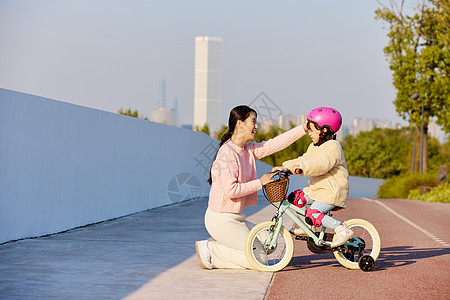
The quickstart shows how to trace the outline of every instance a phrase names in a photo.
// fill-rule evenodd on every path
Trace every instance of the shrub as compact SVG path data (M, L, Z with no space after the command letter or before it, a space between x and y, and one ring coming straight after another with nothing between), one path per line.
M379 188L377 194L378 198L396 198L407 199L411 190L417 189L420 186L435 186L437 182L438 173L429 173L425 174L421 174L403 175L391 178L385 181Z
M450 186L446 185L447 184L443 184L432 190L424 194L420 194L418 189L411 190L408 196L408 199L423 200L421 201L433 202L450 203Z

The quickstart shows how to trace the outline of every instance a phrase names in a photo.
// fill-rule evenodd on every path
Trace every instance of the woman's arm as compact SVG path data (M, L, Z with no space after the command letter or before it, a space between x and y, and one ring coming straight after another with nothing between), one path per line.
M240 183L237 178L231 174L226 174L230 176L221 176L219 179L219 183L225 196L230 199L243 197L256 192L262 189L262 182L258 179L243 183Z
M246 145L252 150L254 154L256 159L260 159L282 150L289 146L296 141L305 135L306 133L304 129L304 124L302 124L267 141L259 143L250 143Z
M237 161L237 157L224 149L220 149L212 168L213 183L216 183L220 185L220 189L227 198L237 198L246 196L262 189L263 184L267 182L267 178L256 179L246 182L238 182L239 175L242 171L239 166Z

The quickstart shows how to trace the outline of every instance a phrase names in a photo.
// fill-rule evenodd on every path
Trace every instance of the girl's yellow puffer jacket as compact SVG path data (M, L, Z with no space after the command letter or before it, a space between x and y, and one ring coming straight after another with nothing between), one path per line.
M304 173L299 174L305 177L309 177L309 186L302 189L308 196L317 201L337 206L343 208L347 206L349 190L348 179L348 174L345 160L341 146L339 142L335 140L330 140L319 146L315 146L311 143L306 152L301 156L295 159L283 162L283 167L290 167L298 164Z

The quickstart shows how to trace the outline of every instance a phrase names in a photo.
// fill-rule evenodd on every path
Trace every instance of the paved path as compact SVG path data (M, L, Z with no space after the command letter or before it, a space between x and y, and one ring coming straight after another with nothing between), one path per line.
M316 295L333 299L347 298L349 294L367 299L412 299L432 296L439 299L450 298L450 254L448 229L450 225L450 205L407 200L379 200L351 199L349 209L334 214L336 218L343 220L357 216L372 222L379 230L382 241L382 251L375 270L367 273L357 270L347 270L339 265L332 254L317 255L309 252L302 241L296 241L296 251L290 265L284 270L275 274L244 270L203 270L197 266L194 241L209 237L203 225L203 215L206 208L206 199L156 209L42 238L31 239L0 245L0 299L225 299L310 299ZM254 223L270 219L276 210L261 198L257 206L246 209L246 213ZM322 288L317 288L320 281L326 282ZM301 287L300 282L308 282L306 286Z
M194 241L210 237L204 228L203 218L208 200L204 198L196 201L154 209L125 217L48 236L34 239L27 239L16 242L0 245L0 299L121 299L127 297L131 299L212 299L243 299L263 299L272 277L272 273L263 273L247 270L203 270L197 266ZM254 214L267 206L267 201L260 198L260 204L245 210L247 215L254 215L249 219L259 223L258 216L264 220L270 216L264 216L265 209L258 214ZM275 208L271 207L269 214L272 215Z
M250 270L229 270L223 269L205 270L200 268L197 263L197 257L195 254L182 263L161 274L143 286L125 299L215 299L264 299L269 288L273 273L261 272ZM265 208L249 217L248 219L255 224L271 218L275 210L272 206Z

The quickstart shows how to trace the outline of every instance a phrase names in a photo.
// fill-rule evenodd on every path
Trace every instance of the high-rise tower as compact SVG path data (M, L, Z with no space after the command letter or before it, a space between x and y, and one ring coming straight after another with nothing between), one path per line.
M222 39L214 37L201 36L195 38L195 65L194 100L194 128L197 126L202 127L208 123L211 135L220 128L222 118L221 114L222 108Z

